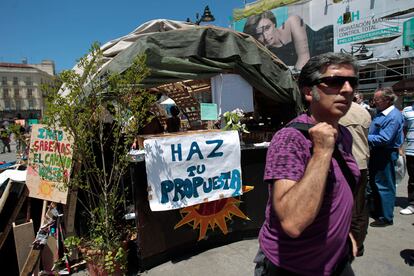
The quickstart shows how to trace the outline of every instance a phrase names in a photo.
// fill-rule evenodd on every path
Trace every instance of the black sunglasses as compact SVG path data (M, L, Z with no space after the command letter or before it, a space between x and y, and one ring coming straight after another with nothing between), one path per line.
M348 82L352 88L356 88L358 85L358 77L348 76L330 76L328 77L323 77L318 79L313 82L313 85L317 85L323 83L327 85L329 87L338 89L342 88L346 81L347 82Z

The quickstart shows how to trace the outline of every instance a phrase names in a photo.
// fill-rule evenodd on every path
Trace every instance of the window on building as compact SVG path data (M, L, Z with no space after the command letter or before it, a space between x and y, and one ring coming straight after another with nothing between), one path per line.
M29 109L31 110L35 109L35 105L36 103L34 98L30 98L28 101Z
M369 68L365 69L361 69L359 73L359 77L360 79L359 83L362 84L376 83L377 80L375 68Z
M33 96L33 89L29 88L27 90L27 98L32 98Z
M9 89L5 88L3 88L3 98L9 98Z
M18 85L18 77L13 77L13 85Z
M386 71L384 79L385 82L398 81L403 79L403 76L404 72L402 64L396 64L394 65L389 65L387 70Z
M15 99L15 103L16 109L17 111L21 110L21 100L19 99Z
M33 83L31 77L26 77L26 85L33 85Z
M10 99L6 99L5 98L4 103L5 107L4 105L5 110L10 110L11 108L11 103Z
M14 91L14 96L15 98L19 98L20 96L20 92L18 88L15 88Z
M7 85L7 78L8 77L4 76L2 78L2 85L5 85L3 86Z

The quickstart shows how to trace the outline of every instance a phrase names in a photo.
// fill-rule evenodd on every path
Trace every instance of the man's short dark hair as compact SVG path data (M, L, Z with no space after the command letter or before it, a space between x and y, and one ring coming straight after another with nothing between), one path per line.
M327 69L330 65L336 65L347 64L352 66L356 76L358 75L358 66L355 58L351 55L343 53L335 53L330 52L318 55L311 58L308 61L303 67L299 76L298 83L299 88L302 93L302 101L306 107L307 103L304 97L303 88L306 87L312 87L315 81L322 77L323 74Z
M330 65L348 64L352 66L356 76L358 73L358 66L355 58L351 55L343 53L335 53L329 52L310 58L301 70L298 81L299 87L301 91L304 87L311 87L314 82L320 78Z

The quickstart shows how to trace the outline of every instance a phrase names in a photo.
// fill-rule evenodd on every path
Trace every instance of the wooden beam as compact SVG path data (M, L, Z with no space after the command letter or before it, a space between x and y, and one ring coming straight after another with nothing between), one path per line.
M69 193L67 204L65 205L64 210L65 232L67 236L71 236L75 234L75 222L77 203L77 198L78 190L76 189L71 189Z
M27 185L22 185L21 189L24 190L17 193L19 197L13 210L5 227L2 233L0 233L0 251L12 227L12 224L15 220L21 208L29 193L29 191L26 186Z
M19 272L21 271L30 252L30 249L35 236L33 224L32 219L28 222L17 225L13 222L13 231L16 250L17 260L18 260Z
M42 246L41 248L33 248L33 245L30 250L29 254L24 264L20 273L20 276L26 276L31 275L37 264L40 258L42 250Z
M6 185L6 187L0 199L0 213L1 213L6 202L10 192L11 188L11 183L12 183L10 179L9 179Z
M70 188L67 203L64 207L64 212L63 210L64 218L65 232L67 236L70 236L75 234L75 225L74 227L75 222L77 203L78 189L76 188ZM77 161L73 167L72 174L73 175L74 175L78 174L81 169L82 164L80 163L82 162Z
M41 256L42 251L44 247L44 245L32 245L28 256L20 272L20 276L26 276L31 275L36 268ZM43 206L41 216L41 226L44 224L45 220L45 216L47 209L47 201L43 200Z

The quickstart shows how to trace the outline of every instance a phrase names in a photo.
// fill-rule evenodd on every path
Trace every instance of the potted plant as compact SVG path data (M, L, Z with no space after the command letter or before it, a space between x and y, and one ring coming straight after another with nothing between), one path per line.
M223 130L237 130L239 133L240 142L242 143L243 142L242 138L242 134L245 133L249 133L249 132L246 127L246 124L242 123L242 121L244 117L244 111L238 108L232 111L228 111L223 114L224 126Z
M115 274L125 268L126 262L126 251L125 242L131 233L131 228L125 227L124 212L125 192L121 182L129 163L128 152L135 136L140 128L152 119L147 116L149 109L155 101L155 97L139 87L140 81L149 74L148 70L145 65L145 56L140 55L135 58L132 66L122 73L104 72L99 71L104 62L103 54L98 43L94 43L91 48L89 54L81 58L78 63L79 70L70 70L64 71L57 76L56 81L43 87L44 91L47 96L47 107L43 122L52 128L62 128L74 137L73 163L74 167L70 180L67 184L69 189L78 189L78 201L83 215L76 219L81 219L87 229L76 238L70 238L67 242L67 246L78 248L86 260L91 263L90 267L96 269L99 275L110 274Z

